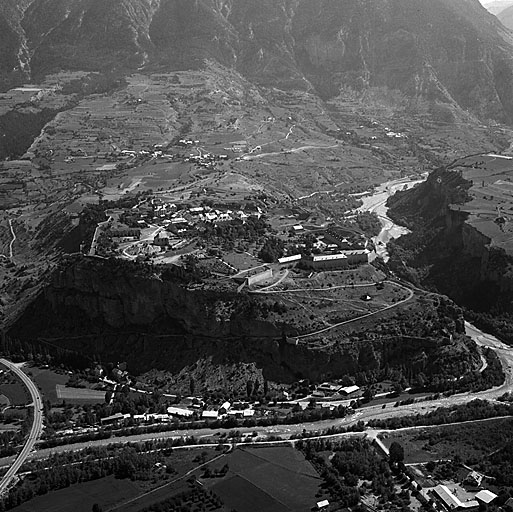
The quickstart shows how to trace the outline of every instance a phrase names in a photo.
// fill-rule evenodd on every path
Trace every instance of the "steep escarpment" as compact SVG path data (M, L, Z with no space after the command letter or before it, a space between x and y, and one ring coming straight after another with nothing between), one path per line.
M119 69L128 72L144 65L150 69L189 69L202 66L207 58L236 69L252 81L264 85L316 90L324 97L337 96L343 87L361 91L369 87L384 87L401 91L409 96L470 110L481 117L513 122L513 70L511 59L513 52L513 36L475 0L354 0L350 1L326 0L112 0L8 0L0 9L1 36L4 63L0 62L0 73L6 78L21 68L37 77L61 68L91 70Z
M507 245L508 235L501 223L503 218L495 213L494 196L479 195L472 189L473 181L465 178L461 169L443 168L431 174L427 181L411 191L401 192L389 200L389 214L397 222L409 226L413 232L390 244L391 265L397 273L416 283L448 295L459 304L467 308L467 313L474 321L513 343L513 257Z
M412 315L410 310L398 311L384 324L378 317L374 328L359 328L357 324L346 331L340 331L337 343L323 344L292 343L295 326L271 316L264 304L268 299L224 290L209 290L201 285L188 285L158 269L115 261L83 259L69 261L57 271L52 281L9 332L7 337L44 346L46 350L67 350L113 362L126 360L132 373L140 373L154 368L177 373L200 360L212 359L213 364L255 363L270 381L289 382L302 378L317 380L346 375L364 375L371 380L386 368L397 369L412 378L421 373L433 379L456 377L479 365L479 357L472 342L464 337L461 311L442 296L436 301L426 300L422 307L423 315Z

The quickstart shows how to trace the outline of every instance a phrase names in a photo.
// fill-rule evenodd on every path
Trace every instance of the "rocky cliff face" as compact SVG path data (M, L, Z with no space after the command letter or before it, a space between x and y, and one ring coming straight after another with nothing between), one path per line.
M430 175L425 183L412 190L399 193L389 200L389 213L397 222L409 225L413 232L392 244L390 265L400 274L418 283L438 290L468 309L477 323L513 343L513 257L497 244L492 238L472 224L462 205L471 198L466 195L472 184L463 178L459 170L440 169Z
M25 32L21 24L27 9L34 0L4 0L0 6L0 46L2 50L0 57L0 87L8 87L12 84L29 76L30 69L29 64L30 58L30 54L27 43Z
M402 336L400 328L389 335L360 336L341 333L339 343L326 345L297 345L289 343L282 333L293 331L295 327L267 320L259 314L258 299L241 294L192 289L176 282L164 279L147 270L128 270L122 265L86 259L82 259L67 264L56 273L53 281L30 307L8 334L14 339L31 340L41 339L52 346L89 355L99 355L103 361L126 360L132 372L137 373L156 368L176 373L200 360L211 358L214 364L256 363L267 379L278 382L288 382L303 378L317 380L362 372L378 372L386 367L402 369L407 374L444 375L449 374L460 375L479 364L479 358L473 346L460 337L463 325L460 311L442 300L430 316L432 322L455 335L452 341L445 335L434 340L425 334L426 322L418 322L425 335L421 336L408 312L402 320L395 320L397 326L409 324L409 332Z
M5 50L1 70L4 77L13 75L13 68L31 70L36 76L59 68L84 69L132 69L144 66L163 66L180 70L200 66L207 58L235 68L256 83L309 89L313 86L324 96L337 95L343 86L359 90L372 86L381 86L400 90L407 94L472 110L482 117L513 121L513 68L511 62L513 51L513 36L475 0L205 0L8 0L0 8L2 46Z

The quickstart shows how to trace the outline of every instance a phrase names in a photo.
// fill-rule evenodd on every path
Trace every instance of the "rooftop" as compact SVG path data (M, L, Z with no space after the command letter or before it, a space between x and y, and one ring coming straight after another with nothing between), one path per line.
M474 500L463 502L445 485L438 485L432 490L446 506L447 508L452 509L469 509L480 506L478 502Z
M325 255L314 255L312 259L314 262L336 260L347 259L347 258L346 254L338 253L339 254Z
M482 490L476 494L476 499L483 503L488 504L490 503L497 498L497 495L492 492L488 490Z

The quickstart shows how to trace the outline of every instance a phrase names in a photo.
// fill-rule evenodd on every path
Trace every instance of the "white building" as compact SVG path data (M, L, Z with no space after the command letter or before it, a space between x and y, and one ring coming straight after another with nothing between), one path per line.
M183 417L188 418L193 416L194 412L190 410L182 408L174 407L168 407L167 409L167 413L172 416Z
M321 255L314 255L307 259L305 259L305 263L310 267L314 269L334 269L343 268L347 267L348 263L348 257L342 253L337 254Z

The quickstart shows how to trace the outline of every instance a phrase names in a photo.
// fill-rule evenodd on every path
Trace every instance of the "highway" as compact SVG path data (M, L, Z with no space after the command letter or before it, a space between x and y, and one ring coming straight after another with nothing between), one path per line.
M0 496L8 489L15 478L17 473L33 449L35 444L39 438L41 434L43 426L43 401L38 389L32 380L17 366L5 359L0 359L0 363L6 366L20 378L29 390L33 403L33 422L31 430L23 448L14 461L0 482Z

